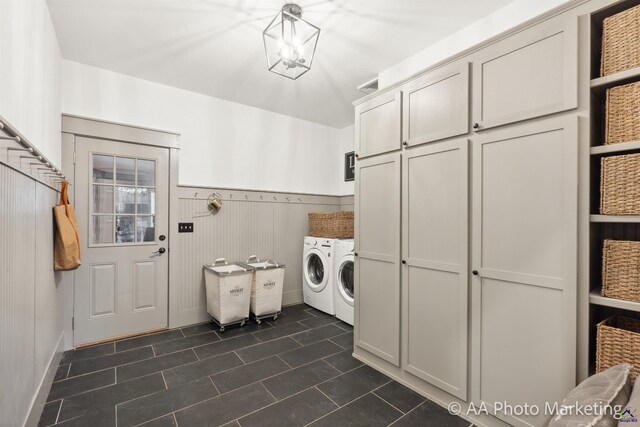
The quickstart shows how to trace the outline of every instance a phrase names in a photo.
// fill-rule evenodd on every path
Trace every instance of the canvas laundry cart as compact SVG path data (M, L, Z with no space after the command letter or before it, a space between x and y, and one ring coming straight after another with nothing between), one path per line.
M245 262L248 266L252 267L254 271L251 290L250 310L258 325L265 318L271 317L276 320L281 311L285 268L285 264L279 264L270 259L262 261L257 256L253 255Z
M242 263L233 262L229 263L223 258L215 260L213 264L206 264L204 268L207 306L207 311L211 318L211 321L217 323L220 327L220 331L224 332L226 326L237 324L244 325L249 316L249 309L253 272L253 268Z

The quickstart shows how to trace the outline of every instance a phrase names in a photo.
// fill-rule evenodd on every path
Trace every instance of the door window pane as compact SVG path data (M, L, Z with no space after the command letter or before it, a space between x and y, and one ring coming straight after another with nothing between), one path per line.
M113 156L101 155L97 154L93 154L93 182L98 183L113 183Z
M113 216L109 215L99 215L92 217L92 242L95 244L104 244L113 243L114 236L113 221Z
M135 197L136 191L135 187L116 187L116 213L121 214L135 214Z
M93 165L89 196L91 196L89 219L91 226L91 235L90 239L93 244L125 244L151 242L155 242L156 188L156 160L140 159L92 153Z
M150 242L155 241L155 216L137 216L136 241L139 242Z
M93 213L113 213L114 205L113 191L113 187L109 185L97 185L93 184Z
M155 214L155 190L148 188L137 188L137 214Z
M116 220L115 235L116 243L125 243L134 242L135 233L134 224L135 226L134 219L135 218L132 214L131 216L116 216Z
M137 186L155 186L155 161L151 160L147 160L137 159Z
M131 158L116 157L116 184L135 185L135 159Z

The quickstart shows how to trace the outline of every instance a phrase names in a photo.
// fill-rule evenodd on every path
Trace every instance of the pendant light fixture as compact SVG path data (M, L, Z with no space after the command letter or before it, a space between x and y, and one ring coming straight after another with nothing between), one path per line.
M264 47L267 59L268 70L294 80L310 70L320 32L319 28L302 19L302 9L296 4L286 4L271 22L263 32Z

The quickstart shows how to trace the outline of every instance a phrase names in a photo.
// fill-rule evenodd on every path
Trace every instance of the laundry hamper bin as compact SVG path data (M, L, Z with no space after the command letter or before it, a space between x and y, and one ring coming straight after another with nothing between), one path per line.
M213 264L208 264L204 266L205 281L206 289L207 311L212 321L218 324L222 333L226 326L234 324L244 325L249 316L249 310L253 272L253 268L247 265L235 262L229 263L223 258L215 260Z
M251 291L250 311L257 323L260 324L262 319L271 317L276 320L281 311L285 268L285 264L279 264L270 259L263 261L253 254L245 263L254 269Z

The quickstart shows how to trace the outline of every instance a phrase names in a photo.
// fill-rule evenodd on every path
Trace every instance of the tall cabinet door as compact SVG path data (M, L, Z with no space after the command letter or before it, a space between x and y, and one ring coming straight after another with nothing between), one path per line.
M468 282L468 139L462 139L434 144L409 150L403 156L403 237L402 250L403 256L402 289L403 325L403 366L405 370L463 400L467 400Z
M490 131L476 139L473 151L473 258L472 300L474 400L485 402L493 412L492 402L508 402L513 405L536 404L543 408L545 402L559 401L575 385L576 335L577 171L577 120L573 118L553 118L531 124ZM534 417L496 414L500 418L515 426L543 426L549 421L544 414Z
M400 91L384 93L355 107L355 132L357 157L362 158L401 149L401 121L402 95Z
M357 346L399 367L400 303L400 205L401 157L400 152L356 161L355 224L356 257L355 264L355 342Z

